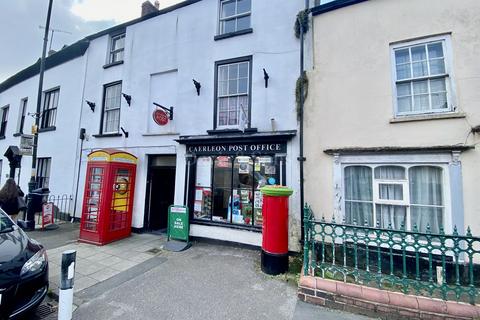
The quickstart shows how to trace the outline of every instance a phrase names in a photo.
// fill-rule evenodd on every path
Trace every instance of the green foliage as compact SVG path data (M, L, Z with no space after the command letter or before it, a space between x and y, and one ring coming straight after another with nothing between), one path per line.
M304 27L303 28L303 34L307 33L309 29L309 19L308 10L303 10L298 13L295 21L294 28L295 36L300 39L300 31L301 33L300 26Z
M295 93L296 105L297 117L299 120L301 111L300 101L303 94L303 101L304 103L306 99L308 94L308 85L309 83L307 75L305 71L304 71L302 75L297 79L296 84Z

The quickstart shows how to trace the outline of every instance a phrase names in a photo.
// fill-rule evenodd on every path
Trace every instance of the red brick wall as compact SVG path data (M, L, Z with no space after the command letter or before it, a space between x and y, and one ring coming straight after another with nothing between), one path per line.
M334 309L342 310L374 317L379 317L385 319L441 319L445 320L462 319L480 319L480 307L468 304L410 295L394 292L353 284L318 278L307 276L302 276L299 283L298 296L300 300Z

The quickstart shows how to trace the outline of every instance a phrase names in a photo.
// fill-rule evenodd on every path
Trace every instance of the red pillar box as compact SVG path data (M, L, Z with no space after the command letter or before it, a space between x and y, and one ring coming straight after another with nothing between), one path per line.
M273 275L284 273L288 270L288 210L288 198L293 193L292 189L281 186L267 186L260 189L263 195L263 205L262 209L263 219L262 233L263 239L262 243L261 266L263 272Z
M88 160L85 187L80 230L80 241L99 245L103 245L116 240L130 236L131 228L137 158L130 154L119 150L111 149L104 149L89 153Z

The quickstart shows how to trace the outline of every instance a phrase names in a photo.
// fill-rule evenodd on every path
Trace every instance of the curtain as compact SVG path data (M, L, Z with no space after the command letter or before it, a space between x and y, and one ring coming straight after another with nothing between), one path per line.
M411 220L412 230L414 225L417 225L419 231L425 231L427 224L430 225L431 231L434 233L438 233L440 228L443 224L443 199L442 176L442 169L437 167L427 166L411 167L409 171L410 189L411 215Z
M238 98L239 108L239 127L242 131L243 130L248 127L248 116L249 118L248 111L248 96L246 95L244 96L239 96Z
M391 228L399 230L402 225L406 228L406 222L405 224L406 214L406 207L398 205L392 205L376 204L376 212L377 218L380 222L382 228L388 228L391 224Z
M355 221L359 224L363 225L366 220L369 226L373 226L373 203L372 180L372 168L365 166L350 166L345 168L345 175L344 179L345 189L345 210L346 214L345 217L346 223L351 224Z

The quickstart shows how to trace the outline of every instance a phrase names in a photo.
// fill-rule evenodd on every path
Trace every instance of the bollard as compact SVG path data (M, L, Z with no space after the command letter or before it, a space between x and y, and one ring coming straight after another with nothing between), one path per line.
M76 250L67 250L62 253L61 273L60 277L59 300L58 316L58 320L72 320L73 293L74 279L75 270Z

